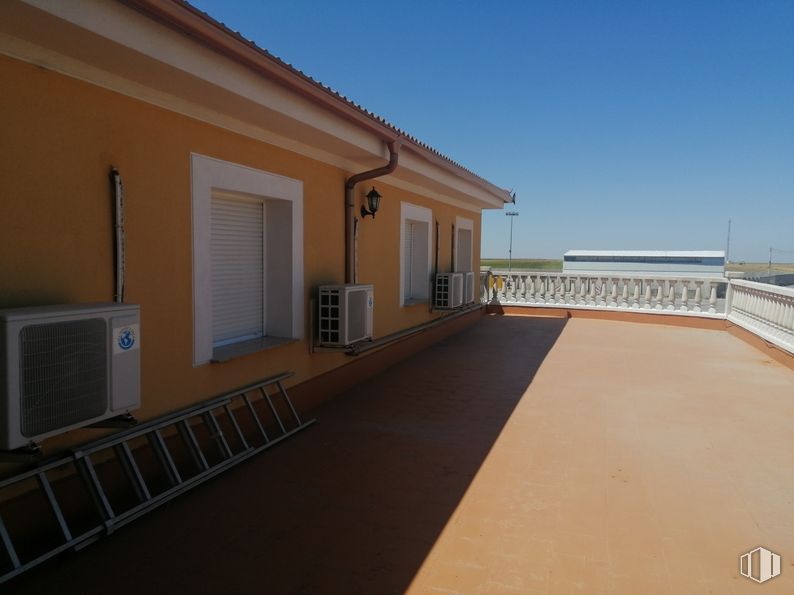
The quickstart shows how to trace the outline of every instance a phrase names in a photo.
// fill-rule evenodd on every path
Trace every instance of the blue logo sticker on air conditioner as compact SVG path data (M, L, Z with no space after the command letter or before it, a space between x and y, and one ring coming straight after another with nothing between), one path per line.
M121 349L126 351L133 347L135 343L135 333L133 327L124 327L119 331L118 338L118 344Z

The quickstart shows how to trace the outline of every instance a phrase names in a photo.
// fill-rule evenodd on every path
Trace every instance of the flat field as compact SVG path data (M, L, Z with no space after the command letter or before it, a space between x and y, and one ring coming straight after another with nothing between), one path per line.
M518 258L512 260L512 269L517 270L521 270L534 271L538 270L558 272L562 270L562 260L546 259L530 259ZM508 269L508 259L481 259L481 266L487 266L497 270Z
M562 260L548 259L539 259L517 258L512 260L512 269L526 271L538 271L536 270L558 272L562 270ZM727 266L727 270L731 271L751 273L766 273L769 267L769 263L756 263L741 262L737 263L731 263ZM508 268L508 259L491 259L485 258L481 260L481 265L490 267L494 269L500 270ZM794 273L794 263L776 263L772 262L772 271L779 273Z
M751 273L766 273L769 268L769 263L748 263L743 262L739 263L731 263L726 266L727 270L731 271ZM794 263L777 263L773 262L771 267L773 272L782 273L794 273Z

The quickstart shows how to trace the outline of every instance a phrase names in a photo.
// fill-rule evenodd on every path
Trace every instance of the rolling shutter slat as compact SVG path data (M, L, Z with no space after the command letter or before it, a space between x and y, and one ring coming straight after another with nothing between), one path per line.
M404 265L403 276L404 274L404 298L409 300L412 296L412 278L413 248L413 232L414 224L407 220L404 227L405 231L405 235L403 239Z
M457 272L468 272L472 271L472 231L467 229L460 229L458 232L458 245Z
M264 247L263 203L242 199L212 197L211 253L213 317L213 340L215 344L245 337L261 337L264 333Z

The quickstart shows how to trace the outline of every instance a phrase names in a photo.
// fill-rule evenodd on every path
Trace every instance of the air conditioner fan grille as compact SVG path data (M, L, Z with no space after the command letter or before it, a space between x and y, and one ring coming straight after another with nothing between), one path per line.
M25 326L20 333L20 432L28 438L105 414L107 406L107 339L106 322L102 318Z

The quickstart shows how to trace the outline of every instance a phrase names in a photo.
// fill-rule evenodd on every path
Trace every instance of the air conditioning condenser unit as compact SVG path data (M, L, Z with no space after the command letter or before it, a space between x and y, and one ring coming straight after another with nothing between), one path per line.
M319 344L325 346L347 346L362 340L372 339L373 327L374 290L372 285L362 284L348 284L344 285L327 285L319 287Z
M467 304L473 303L475 300L475 272L466 272L464 281L464 303Z
M435 280L435 308L440 309L453 309L463 305L464 291L463 283L464 279L463 273L437 273Z
M139 306L130 304L101 303L76 305L35 307L0 310L0 450L13 450L52 436L137 409L140 404L140 333Z

